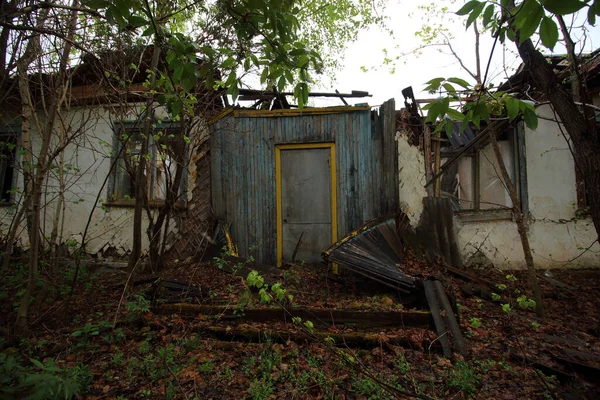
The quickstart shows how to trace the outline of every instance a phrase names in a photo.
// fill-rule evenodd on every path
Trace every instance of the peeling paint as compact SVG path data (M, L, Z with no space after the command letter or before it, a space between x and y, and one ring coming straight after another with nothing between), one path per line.
M525 129L525 141L528 203L529 213L527 217L529 239L535 266L540 269L563 268L598 268L600 264L600 244L593 242L598 238L591 218L578 218L575 167L568 145L557 124L546 119L555 118L549 105L538 107L540 119L537 131ZM464 264L484 264L506 269L520 269L526 266L516 223L512 220L464 221L456 214L455 221L459 249ZM423 152L416 147L409 145L406 136L398 133L399 173L399 185L401 206L415 227L422 211L422 197L427 195L422 185L425 181L424 161Z
M424 184L426 183L425 176L425 165L423 153L416 146L412 146L409 141L409 136L400 131L396 135L398 150L399 180L399 194L400 208L409 218L412 226L416 226L420 220L423 209L423 197L428 196Z

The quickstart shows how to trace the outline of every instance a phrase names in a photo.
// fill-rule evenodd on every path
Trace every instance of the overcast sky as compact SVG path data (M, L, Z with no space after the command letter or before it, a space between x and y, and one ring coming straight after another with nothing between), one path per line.
M338 80L332 87L326 84L312 90L337 90L344 93L353 90L367 91L374 96L366 99L349 99L350 104L367 102L371 105L378 105L390 98L395 97L398 109L403 101L401 90L412 85L417 98L432 97L422 91L425 82L432 78L456 76L473 81L446 48L433 47L422 50L422 55L403 57L392 66L381 65L384 58L384 49L388 50L388 57L393 58L418 47L422 44L415 32L419 30L424 22L425 14L418 9L418 5L428 5L431 1L390 0L388 7L389 25L394 31L394 37L378 29L372 29L367 32L361 32L358 41L350 44L343 61L344 67L336 75ZM448 27L455 38L452 42L463 63L473 69L475 65L474 36L471 30L466 33L463 18L448 14L431 23L441 23ZM489 76L496 85L507 78L502 66L505 61L511 75L511 68L517 68L521 62L515 55L515 44L507 41L507 47L497 44L491 64ZM600 27L592 27L585 41L585 50L590 51L600 46ZM493 41L488 33L481 36L481 57L484 70L490 54ZM449 9L454 11L460 8L464 2L460 0L453 2L449 0L436 1L437 6L448 5ZM340 99L320 99L315 105L321 106L341 104ZM564 49L557 45L555 53L563 53ZM582 39L581 33L577 31L576 38ZM360 67L366 67L368 71L364 73Z

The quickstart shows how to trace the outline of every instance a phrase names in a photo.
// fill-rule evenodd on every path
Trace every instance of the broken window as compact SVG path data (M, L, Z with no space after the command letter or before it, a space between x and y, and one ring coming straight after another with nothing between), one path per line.
M451 198L455 210L474 210L507 209L512 208L512 203L509 194L502 181L500 171L491 144L471 151L460 158L444 173L441 183L441 195ZM518 131L519 127L511 127L498 137L498 142L507 171L519 193L519 180ZM455 154L458 149L448 146L442 150L442 165Z
M112 178L112 184L109 190L110 201L117 202L135 200L136 192L136 181L137 167L142 157L147 160L149 167L144 172L143 178L145 182L147 198L151 202L155 201L159 202L164 201L172 187L177 184L176 175L178 168L182 168L182 175L177 193L177 202L181 203L185 201L186 185L186 175L185 171L186 159L186 142L180 128L175 125L164 125L155 127L149 140L148 150L146 154L142 154L142 143L144 139L143 128L130 125L122 125L117 129L115 150L117 158Z
M17 139L17 134L9 129L3 129L0 133L0 204L5 203L11 203L13 197L14 187L14 174Z

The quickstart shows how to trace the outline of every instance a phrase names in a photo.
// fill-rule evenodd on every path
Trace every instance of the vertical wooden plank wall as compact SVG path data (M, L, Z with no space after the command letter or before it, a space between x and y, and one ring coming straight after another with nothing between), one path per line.
M393 100L385 102L374 119L369 110L351 110L341 113L319 115L252 117L230 115L216 122L213 128L211 142L212 199L215 218L231 223L231 234L243 258L251 254L261 263L276 263L276 223L275 144L334 142L336 146L337 165L338 235L342 237L368 220L398 209L397 147L395 141L395 113ZM250 253L250 247L258 247Z

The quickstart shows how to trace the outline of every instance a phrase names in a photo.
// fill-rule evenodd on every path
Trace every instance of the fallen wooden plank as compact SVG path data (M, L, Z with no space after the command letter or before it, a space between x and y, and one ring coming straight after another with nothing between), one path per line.
M231 341L255 343L262 343L266 342L279 343L284 343L291 341L298 343L302 343L319 341L327 343L331 343L338 347L351 347L371 349L371 348L391 345L409 348L427 348L429 345L429 341L425 339L420 343L417 343L406 335L384 335L380 334L352 332L350 333L335 333L324 331L317 331L310 333L301 331L297 332L278 330L266 330L246 328L242 329L238 328L214 326L197 326L191 328L189 332L194 332L206 337L212 338L223 341Z
M443 353L446 358L450 358L452 354L450 345L444 321L440 312L440 308L436 294L436 290L433 281L427 280L423 282L426 296L435 325L439 340L442 345Z
M521 352L514 348L509 346L508 351L510 358L518 362L521 362L529 366L539 370L545 374L549 376L555 375L560 381L564 382L576 379L575 376L564 371L543 363L539 361L532 359L531 356L526 356Z
M496 283L484 277L474 273L465 270L460 268L453 267L449 265L445 265L444 268L450 273L463 280L470 282L476 283L480 285L486 286L492 289L496 287Z
M226 320L239 319L255 322L280 321L292 323L292 317L299 317L303 320L309 320L314 324L320 326L327 326L341 324L349 326L374 327L418 327L429 328L434 327L430 311L366 311L312 308L307 307L297 308L296 307L285 309L278 307L247 308L242 310L234 306L223 306L201 305L182 303L159 305L151 310L155 313L164 315L175 314L196 316L201 315L215 317Z
M447 328L450 330L454 344L454 346L459 353L466 356L466 345L459 326L453 309L442 285L440 281L436 280L434 283L439 301L445 312L444 318Z

